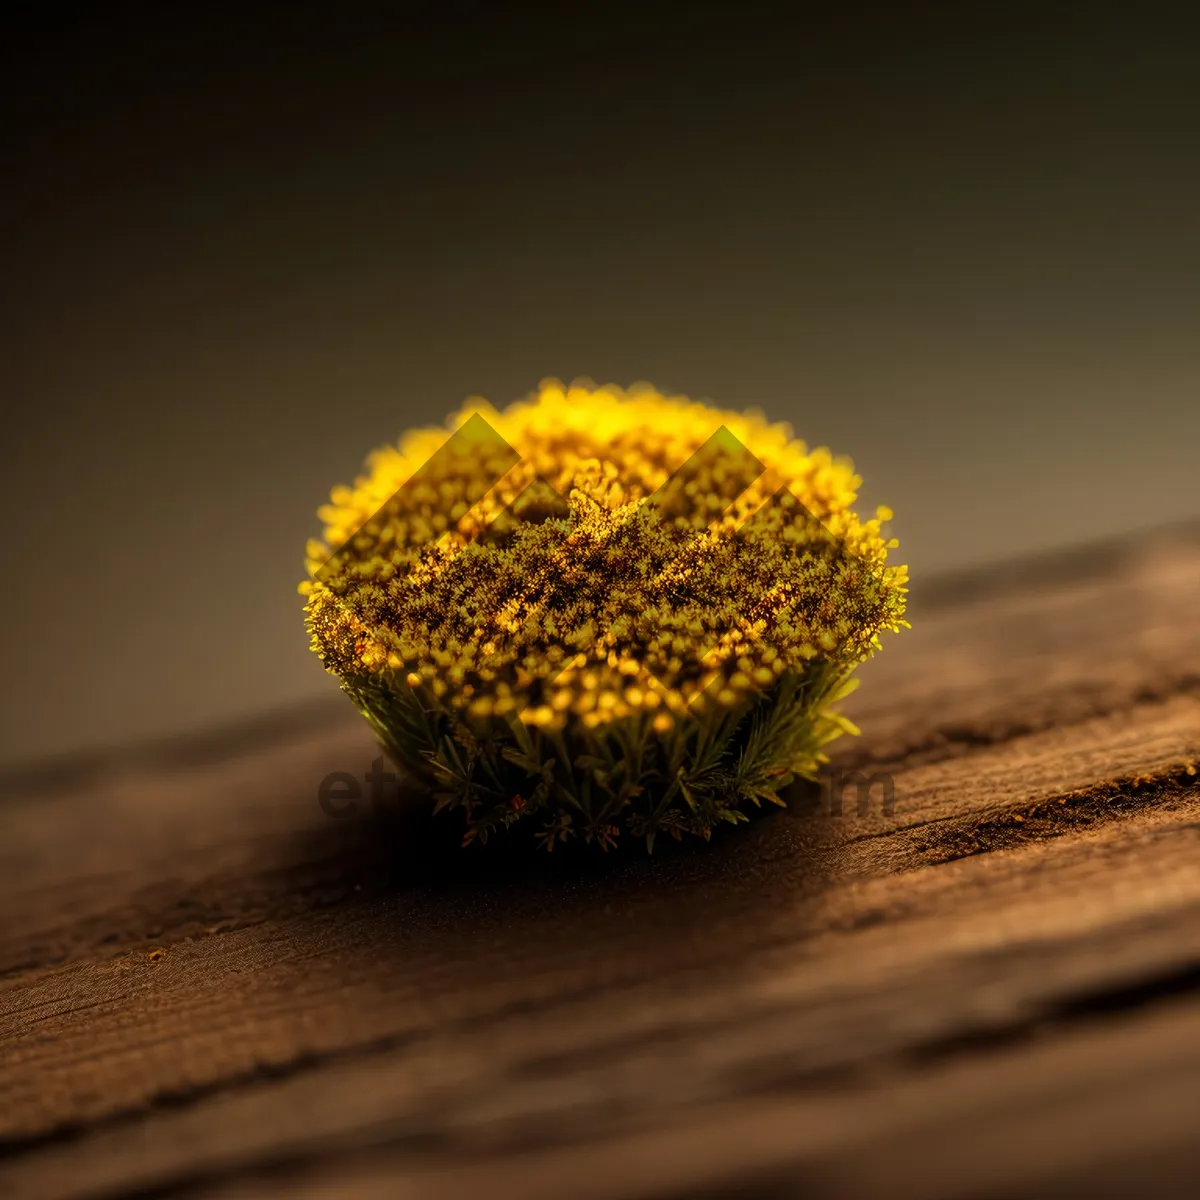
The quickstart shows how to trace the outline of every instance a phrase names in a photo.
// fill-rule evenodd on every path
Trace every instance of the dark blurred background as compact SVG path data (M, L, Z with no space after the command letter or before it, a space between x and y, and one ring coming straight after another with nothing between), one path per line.
M336 691L306 647L295 584L328 487L354 477L365 451L480 394L504 404L549 375L654 384L732 405L758 404L810 441L851 455L866 478L864 505L888 502L914 576L1137 529L1200 512L1200 47L1187 6L1046 4L842 6L827 14L597 15L481 12L454 6L380 24L342 6L249 19L195 9L11 7L0 40L0 388L7 426L1 479L9 545L0 641L9 682L0 758L9 761L182 731Z

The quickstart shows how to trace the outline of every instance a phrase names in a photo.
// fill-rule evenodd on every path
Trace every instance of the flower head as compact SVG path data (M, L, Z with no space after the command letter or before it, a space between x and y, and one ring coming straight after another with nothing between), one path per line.
M737 821L745 801L774 800L783 781L817 768L823 744L849 726L829 706L848 690L852 670L879 646L879 633L903 626L906 569L887 565L886 509L864 522L852 510L860 481L849 462L795 440L789 426L656 392L547 381L533 397L501 410L472 399L441 429L418 429L373 455L353 488L336 488L323 509L324 540L308 546L307 619L314 649L375 726L387 750L445 806L464 811L469 839L518 822L535 822L548 846L577 834L607 846L624 826L652 840L656 830L707 832L717 820Z

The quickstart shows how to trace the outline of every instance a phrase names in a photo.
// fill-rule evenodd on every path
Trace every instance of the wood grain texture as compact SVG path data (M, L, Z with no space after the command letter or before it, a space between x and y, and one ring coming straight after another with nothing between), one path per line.
M865 732L838 745L838 766L891 776L896 803L831 815L826 797L798 791L790 808L714 840L645 857L452 853L412 819L331 820L316 803L320 778L337 769L361 775L377 755L363 722L334 703L243 732L9 777L0 816L0 1194L18 1196L276 1195L534 1196L1133 1194L1149 1179L1160 1194L1194 1195L1200 1173L1200 529L1193 526L1035 564L945 581L915 600L912 629L869 665L849 711Z

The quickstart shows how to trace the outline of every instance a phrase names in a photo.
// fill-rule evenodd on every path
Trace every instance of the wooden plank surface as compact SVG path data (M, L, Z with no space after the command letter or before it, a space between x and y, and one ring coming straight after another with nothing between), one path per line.
M895 807L832 815L817 792L720 838L643 857L462 853L403 815L334 821L316 803L319 780L334 769L363 774L376 754L364 722L335 702L223 735L9 775L0 807L0 1194L18 1196L318 1195L533 1196L1134 1194L1195 1194L1200 1184L1200 556L1200 529L1188 526L1058 559L943 580L914 597L913 628L868 666L850 709L864 736L838 743L837 765L892 777Z

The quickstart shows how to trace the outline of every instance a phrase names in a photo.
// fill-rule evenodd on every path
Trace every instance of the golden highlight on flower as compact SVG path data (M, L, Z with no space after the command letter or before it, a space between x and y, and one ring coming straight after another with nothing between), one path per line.
M419 429L372 455L354 488L336 487L321 511L325 537L307 546L306 616L313 648L371 722L392 758L443 807L462 811L468 841L520 822L531 823L548 847L574 836L609 846L623 828L652 844L656 831L709 833L716 823L743 820L745 803L779 802L778 789L824 762L823 745L852 726L832 708L850 689L854 668L880 647L880 633L904 626L906 570L885 561L897 543L882 532L888 509L863 522L852 509L860 482L850 463L797 441L787 425L639 387L630 390L546 381L533 396L499 412L482 399L471 400L440 429Z

